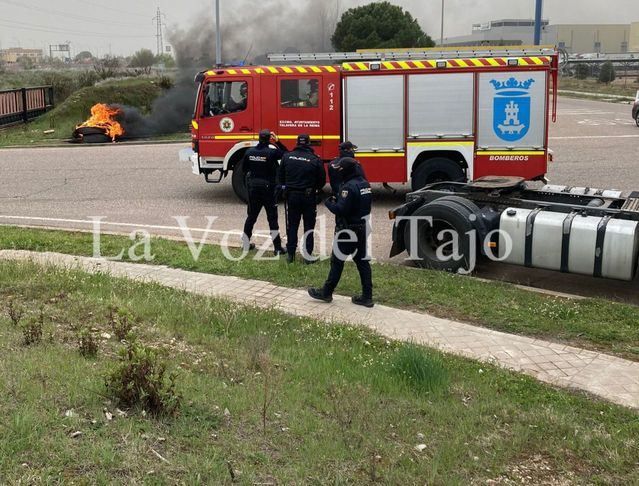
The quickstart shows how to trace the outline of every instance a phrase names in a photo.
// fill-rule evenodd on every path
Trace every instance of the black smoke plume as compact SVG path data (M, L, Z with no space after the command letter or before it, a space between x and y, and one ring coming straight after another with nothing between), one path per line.
M266 52L325 52L331 50L330 39L337 21L337 2L330 1L250 0L230 4L238 7L222 9L221 17L222 54L224 63L235 63L246 60L249 64L257 60L264 62ZM215 24L212 9L208 9L196 17L188 29L173 27L169 33L169 40L173 48L179 66L184 68L191 67L209 68L215 65Z
M330 2L291 2L287 0L265 1L246 0L241 3L242 9L225 9L222 13L223 62L228 64L266 62L266 52L330 51L330 38L337 20L337 5ZM194 75L199 71L211 68L215 63L215 24L211 11L207 10L196 16L188 29L172 28L168 35L181 73L174 87L155 100L149 115L144 116L135 107L119 106L123 113L117 118L125 130L125 137L137 138L186 131L192 116L195 99Z
M157 98L153 103L149 114L144 116L137 108L118 104L121 113L117 118L124 128L126 138L137 138L188 131L190 121L192 117L195 100L196 87L193 81L193 76L182 76L177 80L176 85Z

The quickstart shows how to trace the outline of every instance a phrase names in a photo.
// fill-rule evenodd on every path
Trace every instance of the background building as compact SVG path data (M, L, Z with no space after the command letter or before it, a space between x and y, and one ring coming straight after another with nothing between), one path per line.
M633 22L630 27L630 31L629 50L632 52L639 52L639 22Z
M7 63L17 63L19 58L27 58L31 60L36 64L42 62L43 58L43 51L39 49L11 48L7 48L9 49L0 50L0 61Z
M556 45L559 49L564 49L570 53L622 53L629 52L630 24L565 24L547 26L542 36L544 43Z
M444 46L455 46L484 45L488 46L511 45L528 45L533 44L534 32L534 20L526 19L501 19L479 24L473 24L472 31L470 35L447 38L444 38ZM543 29L547 27L549 23L548 19L542 21Z
M612 53L639 52L639 21L631 24L561 24L551 25L548 20L542 20L542 44L552 44L571 53ZM532 45L534 38L534 20L528 19L501 19L479 24L473 24L471 35L445 38L444 46L483 45L489 46L510 45Z

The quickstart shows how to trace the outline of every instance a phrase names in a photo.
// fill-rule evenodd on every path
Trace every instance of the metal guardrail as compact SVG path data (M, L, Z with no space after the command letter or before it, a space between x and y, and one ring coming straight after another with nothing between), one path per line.
M619 57L603 57L599 58L570 58L564 62L567 64L602 64L609 61L615 64L639 64L639 58Z
M54 106L54 92L52 86L42 86L5 90L0 90L0 127L20 123L26 123L30 120L45 113Z

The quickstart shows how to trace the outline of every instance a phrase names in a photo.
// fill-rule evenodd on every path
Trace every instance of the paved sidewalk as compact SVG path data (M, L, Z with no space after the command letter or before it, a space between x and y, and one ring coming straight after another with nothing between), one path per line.
M525 373L550 384L584 390L621 405L639 409L639 363L573 347L500 332L418 313L377 305L372 310L352 305L349 298L336 296L332 304L325 304L311 299L305 291L281 287L262 281L241 279L236 277L206 274L159 266L107 261L69 255L23 251L1 250L0 260L28 260L41 264L80 269L92 273L102 272L115 276L155 283L207 296L220 297L240 303L281 310L287 313L314 318L326 322L339 322L365 326L389 338L414 342L459 355L496 364L506 368Z

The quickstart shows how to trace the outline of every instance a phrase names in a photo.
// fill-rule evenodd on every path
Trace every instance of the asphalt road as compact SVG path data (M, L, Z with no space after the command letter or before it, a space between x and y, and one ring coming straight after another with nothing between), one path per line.
M102 217L102 230L128 233L138 228L157 235L184 236L176 217L185 218L193 236L199 241L207 227L207 217L216 217L206 235L206 242L220 242L225 236L231 244L238 245L246 207L236 199L228 180L218 185L209 185L191 173L189 165L178 162L177 153L181 145L138 145L118 144L106 146L72 146L61 148L15 149L0 150L0 223L82 229L92 229L91 217ZM639 130L631 119L629 105L563 98L559 100L558 122L552 125L550 144L556 155L548 174L552 183L630 190L639 188ZM492 264L480 267L477 275L489 278L500 278L528 285L588 295L605 295L639 303L639 283L612 282L508 266ZM373 255L383 261L389 254L391 223L387 217L388 210L402 202L408 188L399 186L395 196L378 185L374 188L373 237ZM327 242L321 253L329 252L333 222L323 206L319 213L326 218L325 234ZM258 222L257 229L266 235L267 227L264 215ZM281 207L281 226L285 220ZM403 263L401 256L393 260Z

